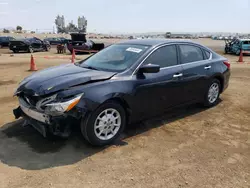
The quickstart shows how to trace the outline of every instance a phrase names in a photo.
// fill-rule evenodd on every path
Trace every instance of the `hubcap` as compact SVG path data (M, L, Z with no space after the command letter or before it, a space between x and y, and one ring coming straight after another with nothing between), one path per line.
M110 108L101 112L98 116L95 122L94 127L95 134L99 139L104 140L108 140L112 138L116 135L119 130L121 126L121 117L120 113L116 110L112 108Z
M214 103L217 99L219 94L219 87L218 83L214 83L210 86L208 94L208 99L210 103Z

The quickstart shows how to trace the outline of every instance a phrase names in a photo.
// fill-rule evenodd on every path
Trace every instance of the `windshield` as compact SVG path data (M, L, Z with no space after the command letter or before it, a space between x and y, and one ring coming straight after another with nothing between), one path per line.
M119 72L123 71L130 67L141 56L149 47L150 46L141 45L121 44L114 44L104 49L98 53L83 61L79 63L81 67L88 68L92 68L92 69L108 71Z

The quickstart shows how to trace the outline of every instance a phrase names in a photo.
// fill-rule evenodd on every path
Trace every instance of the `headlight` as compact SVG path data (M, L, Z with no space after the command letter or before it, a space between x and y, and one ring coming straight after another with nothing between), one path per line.
M65 112L70 110L79 102L81 97L82 97L83 94L79 94L81 95L78 95L71 99L67 101L62 102L58 102L54 103L46 104L45 113L52 115L61 115Z

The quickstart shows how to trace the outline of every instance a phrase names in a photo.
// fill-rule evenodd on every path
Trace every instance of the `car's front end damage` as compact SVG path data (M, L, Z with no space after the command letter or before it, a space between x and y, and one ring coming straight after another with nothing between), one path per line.
M79 124L81 119L85 116L90 107L86 107L86 100L88 101L85 95L85 89L90 83L94 83L110 79L115 73L111 73L100 71L98 71L82 68L74 64L67 64L40 71L24 79L19 85L14 95L18 98L19 105L13 112L16 119L23 117L26 123L33 126L36 129L46 138L49 134L65 137L69 136L71 130L71 126L77 123Z
M19 107L13 110L16 119L20 117L24 118L27 124L31 125L41 133L45 138L50 134L63 137L68 137L71 131L71 127L75 122L80 121L81 118L85 113L82 108L76 107L80 100L83 94L79 94L66 99L60 101L57 97L57 94L51 95L53 96L43 98L36 96L29 96L23 93L18 94Z

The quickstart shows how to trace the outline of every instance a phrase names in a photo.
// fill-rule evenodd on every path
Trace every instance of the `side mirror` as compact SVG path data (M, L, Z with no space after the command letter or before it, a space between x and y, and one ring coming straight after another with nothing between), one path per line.
M143 66L139 68L139 72L144 73L156 73L160 71L160 66L159 65L151 64L146 64L148 65L143 65Z

